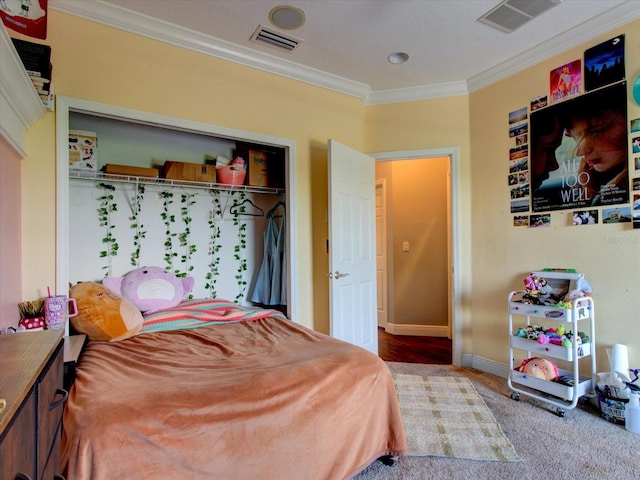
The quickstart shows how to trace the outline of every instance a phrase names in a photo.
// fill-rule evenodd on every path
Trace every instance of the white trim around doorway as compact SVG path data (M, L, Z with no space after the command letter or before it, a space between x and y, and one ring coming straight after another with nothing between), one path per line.
M367 153L377 161L421 159L433 157L449 157L451 177L450 185L451 245L451 313L452 363L461 367L463 361L462 354L461 323L462 323L460 263L460 214L459 191L460 180L459 175L459 147L443 147L439 148ZM404 326L399 325L400 330L397 334L406 334Z

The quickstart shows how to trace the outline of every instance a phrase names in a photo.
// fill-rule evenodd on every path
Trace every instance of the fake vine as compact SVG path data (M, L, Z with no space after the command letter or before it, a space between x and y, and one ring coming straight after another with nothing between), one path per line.
M190 237L191 231L190 226L192 222L191 211L191 206L195 204L195 194L181 194L181 206L180 210L181 214L181 218L185 226L185 227L178 237L180 246L184 248L184 253L181 257L181 263L183 263L185 267L183 272L175 271L175 274L180 277L186 277L188 273L192 271L194 267L190 264L191 257L197 250L196 245L191 244Z
M146 238L146 231L142 229L144 228L140 221L140 216L145 190L144 184L138 183L136 186L136 190L133 198L132 199L132 216L130 217L131 227L134 231L133 244L134 249L131 254L131 265L135 267L140 267L139 263L141 246L141 239Z
M112 272L112 258L117 255L119 247L118 243L112 231L115 227L110 216L118 211L117 204L114 199L115 186L102 182L97 185L103 192L98 198L100 205L98 209L99 221L100 226L105 227L105 235L101 242L105 245L105 249L99 252L99 258L107 258L107 265L102 267L105 277L111 276Z
M162 191L158 193L162 201L162 209L161 216L165 229L165 236L164 247L165 251L164 258L167 270L174 271L173 264L174 259L178 254L173 249L173 240L176 235L177 234L172 232L171 226L175 221L175 216L170 213L170 207L173 203L173 193L168 191Z
M247 286L247 282L245 279L245 273L247 270L247 261L244 257L244 251L247 245L246 238L247 222L240 222L240 214L244 213L244 207L239 207L233 215L233 225L238 228L237 235L238 242L234 248L234 257L238 264L235 277L238 287L238 292L234 300L235 303L240 303L240 300L244 297ZM246 194L244 192L240 192L239 197L239 204L246 198Z
M211 197L211 206L208 223L210 232L208 251L209 258L208 271L205 278L206 280L204 288L209 291L209 298L217 298L216 284L219 273L220 258L219 253L222 246L219 240L221 236L221 230L223 219L222 217L223 213L220 202L219 196L219 192L215 190L208 190Z

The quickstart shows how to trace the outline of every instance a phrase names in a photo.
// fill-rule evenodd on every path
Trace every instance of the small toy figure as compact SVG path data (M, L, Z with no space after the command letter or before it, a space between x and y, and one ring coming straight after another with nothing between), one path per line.
M523 303L540 305L544 305L547 294L547 281L543 278L530 274L524 279L524 283L526 291L525 295L523 297Z

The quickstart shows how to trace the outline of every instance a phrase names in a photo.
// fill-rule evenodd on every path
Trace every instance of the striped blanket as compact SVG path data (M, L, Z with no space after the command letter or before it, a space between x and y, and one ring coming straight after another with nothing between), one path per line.
M193 299L184 301L175 307L161 310L144 315L144 321L140 333L196 328L211 325L253 321L268 317L277 317L287 319L281 312L270 309L263 309L255 307L243 307L227 300L215 299Z

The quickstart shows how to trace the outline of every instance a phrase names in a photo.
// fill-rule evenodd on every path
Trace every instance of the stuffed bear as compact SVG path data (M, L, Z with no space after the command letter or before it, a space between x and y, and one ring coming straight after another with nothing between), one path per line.
M145 266L130 272L121 277L108 277L103 280L103 284L130 301L144 314L163 309L171 308L179 304L192 289L195 282L194 277L178 277L172 273L159 267L149 267Z
M139 332L143 323L143 318L141 313L132 303L103 285L93 282L81 282L70 288L70 296L76 300L78 314L70 319L71 324L76 331L86 334L90 340L109 341L116 341L131 337Z

